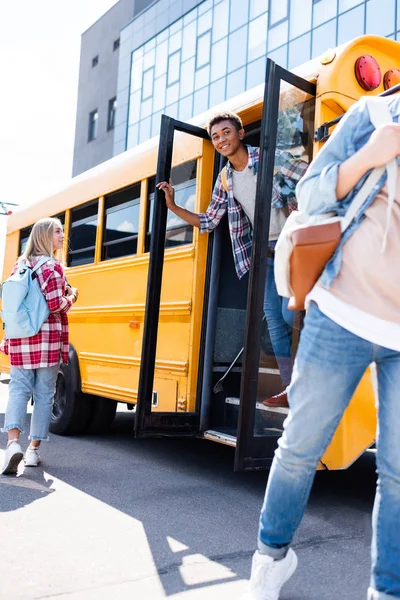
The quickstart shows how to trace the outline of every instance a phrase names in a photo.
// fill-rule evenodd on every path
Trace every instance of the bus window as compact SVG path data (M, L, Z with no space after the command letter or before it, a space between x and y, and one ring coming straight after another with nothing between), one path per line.
M102 260L112 259L137 253L137 246L139 223L140 199L140 183L129 187L108 195L105 198L105 208L104 231L102 253Z
M64 228L65 222L65 212L61 213L58 214L54 215L53 214L53 218L55 218L59 220L63 226Z
M29 226L29 227L22 229L21 229L20 233L19 252L19 256L21 256L24 251L25 251L28 240L32 227L33 226Z
M171 173L171 179L175 189L175 200L176 204L194 213L195 207L196 181L197 161L191 161L174 168ZM168 211L165 247L172 247L192 243L193 239L193 227L181 219L170 211Z
M69 240L69 244L68 259L67 263L69 267L77 266L94 262L98 211L98 200L95 200L71 210L71 222Z
M195 208L196 180L197 170L197 161L193 160L173 168L171 172L171 180L175 190L175 200L176 204L184 208L193 212ZM193 239L193 227L181 219L176 215L168 210L165 247L175 247L192 243ZM154 185L155 179L153 178L149 181L147 231L146 238L145 251L148 252L150 248L150 243L153 213L154 193Z

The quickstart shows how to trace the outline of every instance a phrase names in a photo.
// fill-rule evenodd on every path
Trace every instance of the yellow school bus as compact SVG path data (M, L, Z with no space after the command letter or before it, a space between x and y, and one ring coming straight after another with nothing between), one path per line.
M118 401L135 411L132 427L136 436L198 436L235 447L235 468L239 470L268 467L288 409L268 409L261 400L282 390L281 383L262 308L267 262L268 231L273 179L280 170L275 164L276 147L309 162L327 138L338 119L360 96L394 92L400 70L400 44L374 36L365 36L341 46L289 73L268 59L265 84L240 95L186 123L163 116L160 135L76 177L61 191L15 212L8 219L3 279L7 277L26 243L32 223L44 216L59 216L67 233L64 254L67 279L80 290L79 301L70 312L70 363L60 367L51 425L52 432L64 435L103 431L113 420ZM206 134L205 124L218 109L238 112L244 123L247 143L262 147L258 177L251 272L239 280L235 273L226 218L211 234L203 234L167 211L163 194L154 187L157 181L173 179L177 203L199 213L207 209L215 179L223 164ZM333 469L346 468L374 443L376 423L374 373L371 369L365 374L319 467ZM296 315L293 339L293 356L299 339L302 314ZM0 356L0 372L9 372L8 357Z

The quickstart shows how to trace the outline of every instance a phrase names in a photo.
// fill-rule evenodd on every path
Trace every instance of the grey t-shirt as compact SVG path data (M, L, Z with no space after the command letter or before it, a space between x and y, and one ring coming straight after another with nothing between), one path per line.
M253 227L254 225L255 199L256 193L257 177L248 165L241 171L232 170L233 184L233 193L235 198L241 205ZM273 241L277 240L286 220L285 210L277 208L272 208L271 211L269 236L269 240Z

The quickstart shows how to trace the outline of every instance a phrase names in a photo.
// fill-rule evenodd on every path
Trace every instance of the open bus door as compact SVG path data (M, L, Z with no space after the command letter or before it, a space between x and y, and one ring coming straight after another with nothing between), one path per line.
M269 467L281 432L283 422L288 410L283 408L269 409L263 405L262 399L273 394L279 372L267 361L274 358L272 352L268 353L262 345L263 315L263 302L266 276L273 182L280 170L278 151L288 152L292 155L310 163L313 143L316 85L307 81L280 67L268 58L267 62L263 112L260 137L261 154L258 173L253 237L252 264L249 277L243 363L242 368L235 462L235 471ZM294 315L292 357L295 353L301 324L301 315ZM283 175L282 186L286 182ZM271 388L271 381L275 381Z
M135 433L136 437L164 435L196 435L199 428L200 415L196 407L194 412L173 410L169 412L160 412L157 408L157 399L158 393L155 387L156 354L159 329L160 305L167 226L167 218L168 210L166 205L164 192L155 188L154 196L150 248L150 253L142 350L135 424ZM172 165L175 132L179 132L205 140L203 144L203 150L207 151L206 144L210 144L209 152L215 155L206 130L174 119L163 114L161 124L156 181L170 181ZM175 341L172 337L169 343L173 345ZM173 397L171 388L168 396ZM201 177L209 176L203 173Z

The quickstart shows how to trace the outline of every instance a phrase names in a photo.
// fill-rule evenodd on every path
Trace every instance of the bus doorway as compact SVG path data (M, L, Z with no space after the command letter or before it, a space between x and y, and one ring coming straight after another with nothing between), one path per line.
M253 237L252 269L241 280L237 278L232 257L231 243L226 217L214 231L210 256L210 289L204 313L205 329L203 377L199 383L201 400L200 415L200 431L205 438L236 447L236 470L269 466L288 411L286 407L267 407L263 401L283 391L285 386L282 363L287 362L289 370L296 352L302 320L302 314L291 314L289 356L277 356L276 336L272 340L274 325L267 310L265 287L268 268L273 277L273 262L271 256L276 237L268 235L271 211L274 217L277 196L293 201L295 183L305 171L312 157L315 101L315 85L292 74L268 60L262 121L245 125L246 133L245 143L261 149L257 187Z

